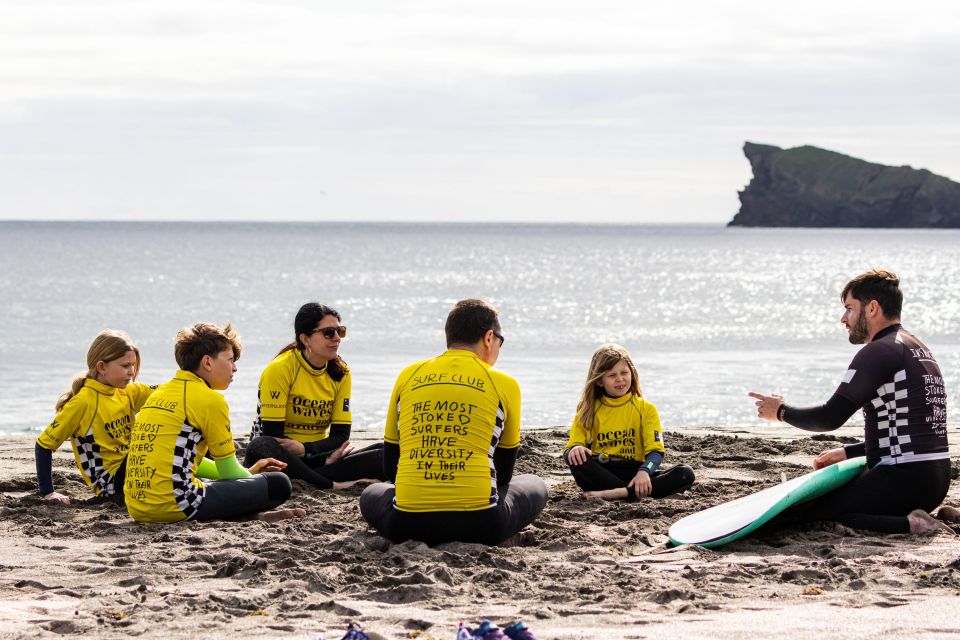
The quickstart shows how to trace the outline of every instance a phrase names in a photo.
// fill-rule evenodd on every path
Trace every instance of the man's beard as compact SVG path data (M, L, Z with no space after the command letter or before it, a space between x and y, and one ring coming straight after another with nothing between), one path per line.
M869 335L869 330L865 316L862 309L851 326L848 326L849 335L848 337L851 344L863 344L866 342Z

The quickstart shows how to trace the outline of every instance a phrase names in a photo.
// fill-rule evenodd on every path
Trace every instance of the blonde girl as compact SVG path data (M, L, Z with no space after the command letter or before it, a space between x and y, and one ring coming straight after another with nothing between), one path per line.
M126 333L107 329L96 335L87 352L87 371L75 378L70 387L59 399L54 407L58 413L36 441L35 450L38 490L45 499L65 504L70 502L68 497L54 490L52 474L52 455L68 438L73 448L76 463L86 484L98 495L122 497L126 460L134 417L152 392L151 387L133 382L138 375L141 363L139 350Z
M678 465L667 471L658 470L665 452L660 421L656 407L643 397L636 368L627 350L617 344L603 344L593 355L563 457L577 483L589 498L636 500L641 497L662 498L688 489L694 481L693 469L685 465Z

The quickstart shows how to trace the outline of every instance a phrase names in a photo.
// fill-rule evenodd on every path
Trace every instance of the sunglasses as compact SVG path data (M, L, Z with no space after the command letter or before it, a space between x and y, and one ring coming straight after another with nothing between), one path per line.
M317 328L310 332L311 334L321 333L325 339L332 340L337 334L341 338L345 338L347 334L347 328L344 324L336 327L329 327Z
M500 343L500 347L502 347L505 341L504 336L503 336L495 331L494 332L491 328L491 331L493 331L493 335L497 338L498 338Z

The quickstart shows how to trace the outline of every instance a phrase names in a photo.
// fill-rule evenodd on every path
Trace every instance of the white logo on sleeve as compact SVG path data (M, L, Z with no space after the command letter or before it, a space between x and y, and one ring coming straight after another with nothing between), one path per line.
M841 383L845 383L849 384L853 379L856 373L856 369L848 369L845 373L842 379Z

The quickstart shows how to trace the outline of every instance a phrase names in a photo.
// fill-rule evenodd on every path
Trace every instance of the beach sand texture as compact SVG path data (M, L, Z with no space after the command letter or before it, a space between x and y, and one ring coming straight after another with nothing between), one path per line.
M369 529L358 514L357 499L363 487L339 493L317 492L298 482L289 506L307 508L307 518L278 523L236 522L141 526L133 523L121 506L88 497L66 446L54 455L54 483L75 502L67 506L47 504L34 494L32 439L0 440L4 471L0 485L0 566L0 637L307 638L313 633L340 640L349 621L359 622L372 638L453 639L458 622L476 623L483 616L502 624L522 618L540 639L692 638L861 638L866 636L956 638L960 631L960 538L945 532L929 537L866 534L832 524L750 537L716 550L666 546L668 526L683 516L759 489L808 471L812 456L839 443L830 436L790 440L724 435L667 433L667 464L688 463L699 477L688 493L658 501L611 503L584 500L557 455L566 441L566 429L524 431L516 472L533 472L546 479L552 495L528 545L509 548L453 543L430 549L421 543L390 544ZM952 488L945 503L960 507L960 461L954 459Z

